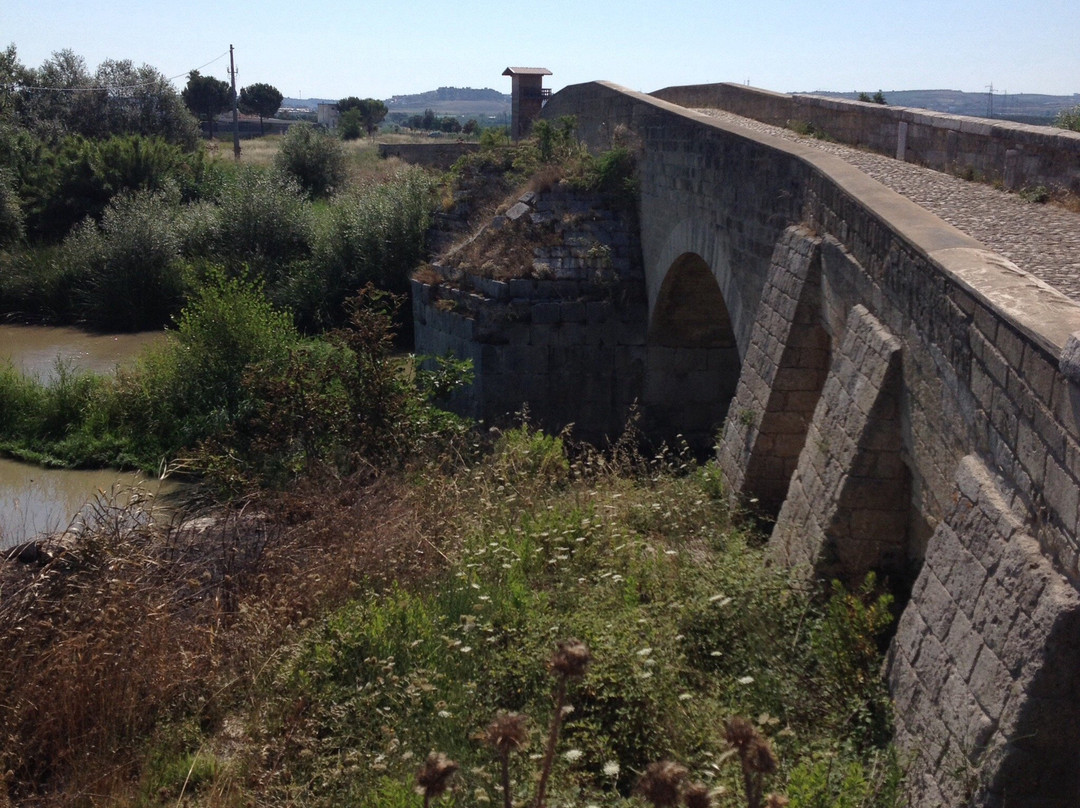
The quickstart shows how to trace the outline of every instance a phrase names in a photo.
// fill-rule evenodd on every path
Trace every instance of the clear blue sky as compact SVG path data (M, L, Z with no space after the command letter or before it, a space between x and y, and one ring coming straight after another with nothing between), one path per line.
M546 81L551 88L603 78L645 92L676 84L734 81L778 91L948 89L984 92L991 82L996 92L1080 93L1080 0L1027 0L1023 2L948 0L793 2L789 0L746 0L740 4L694 0L502 0L343 2L339 0L232 2L225 0L0 0L0 48L14 42L24 65L38 66L54 52L68 47L85 58L91 72L107 57L150 64L169 76L185 74L236 47L239 86L267 81L287 96L338 98L350 95L381 98L449 86L492 87L509 93L510 81L500 75L507 65L548 67L554 75ZM227 78L227 57L205 67L202 73Z

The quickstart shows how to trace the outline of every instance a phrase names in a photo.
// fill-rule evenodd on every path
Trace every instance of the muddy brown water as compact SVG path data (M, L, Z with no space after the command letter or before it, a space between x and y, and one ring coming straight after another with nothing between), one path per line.
M134 488L164 495L176 489L175 485L112 469L94 470L67 470L49 469L0 457L0 548L8 547L39 536L64 530L82 513L92 512L99 497L125 502ZM144 348L163 338L163 331L132 334L97 334L66 327L0 325L0 366L10 365L45 384L56 378L58 360L72 368L99 373L112 373L118 366L129 362Z

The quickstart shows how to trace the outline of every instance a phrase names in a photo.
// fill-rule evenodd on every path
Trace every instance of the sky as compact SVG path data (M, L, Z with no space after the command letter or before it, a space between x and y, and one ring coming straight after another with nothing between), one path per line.
M979 92L1080 94L1080 0L982 0L833 1L749 0L738 4L713 0L560 0L497 2L490 0L396 0L380 3L331 0L228 2L221 0L0 0L0 48L13 43L23 65L37 67L58 50L70 49L84 58L91 72L106 58L152 65L182 87L191 69L227 80L229 45L235 46L238 87L262 81L274 85L287 97L339 99L348 96L380 98L427 91L441 86L510 89L510 79L501 75L506 66L546 67L554 73L544 83L551 88L604 79L645 93L673 85L729 81L781 92L949 89Z

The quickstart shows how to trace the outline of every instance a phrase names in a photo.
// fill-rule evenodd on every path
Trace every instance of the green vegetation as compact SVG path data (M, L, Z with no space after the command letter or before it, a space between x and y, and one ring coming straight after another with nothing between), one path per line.
M241 89L238 103L240 112L258 115L260 119L260 134L264 132L263 123L265 118L272 117L276 114L280 107L283 99L281 92L274 86L264 83L256 83Z
M228 83L210 76L202 76L196 69L189 73L187 85L182 92L183 101L190 111L208 124L211 138L214 133L214 122L217 116L231 107L233 95Z
M289 527L270 532L237 516L204 533L153 538L147 528L89 533L69 554L67 572L44 570L33 587L51 594L35 608L29 589L11 588L0 640L4 695L2 765L13 772L12 797L26 797L64 782L69 797L92 789L106 801L147 805L318 805L417 806L414 775L432 750L459 764L449 784L454 805L502 803L502 742L514 803L532 801L543 768L548 804L632 805L631 794L652 762L667 759L705 784L717 806L750 805L745 789L788 794L794 806L898 806L900 768L889 746L889 703L878 673L889 604L870 579L859 591L819 591L766 564L759 539L729 514L717 470L667 453L650 462L632 452L632 438L607 452L568 451L565 440L523 427L499 434L488 448L457 441L416 457L406 474L312 490L246 507L290 514ZM770 766L747 772L738 763L739 726L772 757ZM555 646L570 637L584 644L592 661L564 674ZM25 694L43 689L52 697L35 708ZM123 777L101 778L122 762Z
M1080 104L1073 107L1060 111L1054 119L1054 125L1060 128L1080 132Z

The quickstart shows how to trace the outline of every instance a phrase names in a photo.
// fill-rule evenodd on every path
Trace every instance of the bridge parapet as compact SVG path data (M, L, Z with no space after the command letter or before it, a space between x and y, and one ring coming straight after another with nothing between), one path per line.
M576 115L580 134L596 148L610 144L626 129L640 145L640 224L650 318L672 319L673 301L663 299L667 274L698 256L715 278L742 364L733 394L717 390L717 407L728 411L719 450L730 486L745 497L767 489L779 516L771 545L780 557L820 574L854 577L869 569L914 581L913 595L894 643L890 679L898 706L898 740L917 760L912 799L916 805L963 804L975 793L980 804L999 805L1005 793L1018 804L1073 805L1080 796L1080 779L1044 738L1073 739L1080 702L1072 673L1056 676L1055 667L1080 642L1072 629L1080 624L1080 528L1080 306L942 221L832 156L720 123L670 103L604 82L567 87L550 100L544 116ZM1028 572L1003 573L1005 559L1026 559ZM1021 783L1009 774L1034 765ZM974 775L961 783L951 775L962 770ZM938 615L942 625L927 627L928 615ZM977 505L980 518L964 516Z
M1003 184L1009 191L1038 186L1080 194L1080 133L1040 126L804 94L785 94L729 83L669 87L651 94L655 97L690 108L717 108L780 127L798 123L840 142L943 171Z

